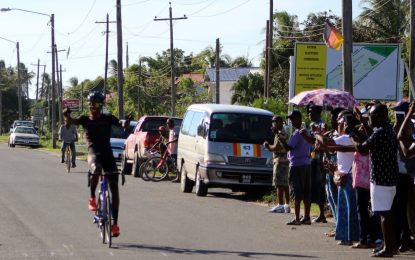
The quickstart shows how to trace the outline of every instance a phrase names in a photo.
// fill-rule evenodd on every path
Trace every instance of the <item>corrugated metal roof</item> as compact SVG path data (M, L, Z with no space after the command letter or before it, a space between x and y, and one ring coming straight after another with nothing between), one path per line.
M260 72L258 67L250 67L248 68L220 68L220 81L235 81L239 80L239 78L250 73ZM205 81L214 82L216 82L216 68L208 68L206 72Z

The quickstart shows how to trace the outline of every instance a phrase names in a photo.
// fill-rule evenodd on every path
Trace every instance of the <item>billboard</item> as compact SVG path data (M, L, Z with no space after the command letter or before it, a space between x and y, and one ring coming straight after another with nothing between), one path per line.
M70 108L70 110L75 112L79 111L80 101L79 99L64 99L63 102L62 106L65 108L68 107Z
M357 43L353 45L352 61L353 71L353 95L358 99L377 99L381 100L396 101L401 97L398 91L403 83L402 72L401 74L400 48L399 44L377 44ZM293 82L294 86L294 95L306 90L310 90L322 88L338 89L342 90L342 51L338 51L328 48L322 43L297 43L295 50L295 65Z

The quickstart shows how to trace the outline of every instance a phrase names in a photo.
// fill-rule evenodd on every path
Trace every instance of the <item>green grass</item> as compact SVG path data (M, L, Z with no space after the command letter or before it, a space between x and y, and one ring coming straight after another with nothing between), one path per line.
M61 151L61 142L56 142L56 148L53 148L53 144L51 139L44 136L40 136L40 145L38 149L39 149L59 154ZM77 152L77 159L82 160L86 160L87 154L87 149L85 148L78 148L76 152ZM0 142L5 143L7 143L9 138L9 134L3 134L1 135L0 136ZM85 144L84 140L77 143L80 144Z

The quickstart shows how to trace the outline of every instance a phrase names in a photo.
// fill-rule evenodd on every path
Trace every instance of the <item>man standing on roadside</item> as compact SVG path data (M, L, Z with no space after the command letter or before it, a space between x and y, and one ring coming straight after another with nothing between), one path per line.
M289 170L289 162L287 158L287 152L280 140L282 139L286 140L286 136L283 119L282 117L277 115L272 117L272 126L271 128L275 136L273 145L270 145L266 140L264 143L264 147L273 153L273 180L272 184L277 192L278 204L274 207L269 210L269 212L276 213L290 213L289 196L288 174ZM284 196L285 198L285 205L284 202Z
M361 153L365 153L369 152L370 162L371 181L370 186L371 203L373 212L378 213L381 217L381 227L384 239L384 247L378 251L376 250L373 257L392 257L397 253L394 223L394 217L392 213L392 205L396 192L396 187L398 176L398 166L397 159L398 143L397 138L391 126L388 121L388 108L383 104L376 104L369 109L369 125L373 132L366 141L362 143L358 140L356 131L348 133L355 143L356 149Z
M310 136L305 128L302 129L302 113L294 109L287 118L290 118L292 124L295 129L292 135L288 141L288 143L283 140L281 140L284 147L288 152L289 168L289 181L291 197L295 202L295 219L287 223L287 225L299 225L304 224L309 225L311 224L310 213L310 208L311 204L310 199L311 194L310 165L310 161L309 154L311 146L303 136ZM304 204L304 216L300 221L300 204L302 200Z

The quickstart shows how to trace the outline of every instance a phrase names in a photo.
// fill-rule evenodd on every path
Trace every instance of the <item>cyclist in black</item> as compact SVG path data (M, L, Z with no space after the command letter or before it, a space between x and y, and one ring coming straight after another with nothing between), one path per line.
M100 92L94 90L88 97L90 113L89 115L81 115L78 119L71 118L69 111L64 111L64 117L72 123L72 124L81 125L85 130L88 143L88 163L90 166L91 171L90 184L91 182L90 190L89 209L92 211L96 211L97 206L96 205L95 192L99 181L99 177L102 172L107 178L112 195L112 203L114 224L112 226L112 236L117 237L121 234L118 225L119 200L118 177L118 170L113 155L110 144L110 139L111 125L126 127L128 127L132 118L131 114L127 116L124 126L121 125L119 120L114 116L101 113L105 98Z

